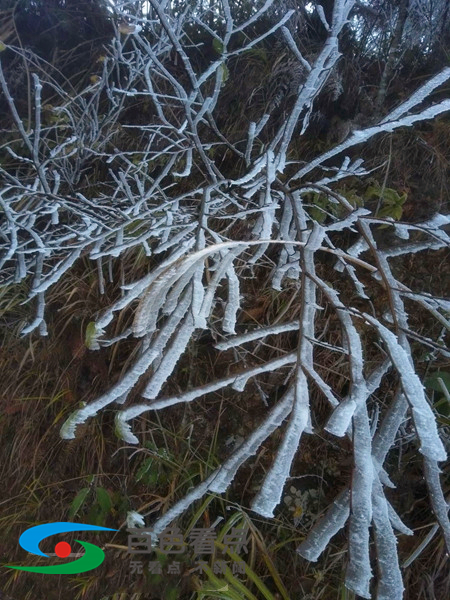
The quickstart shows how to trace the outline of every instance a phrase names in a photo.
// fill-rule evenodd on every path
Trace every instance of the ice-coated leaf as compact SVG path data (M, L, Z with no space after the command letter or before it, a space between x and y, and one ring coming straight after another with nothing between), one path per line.
M309 398L307 382L304 374L299 374L296 387L290 390L293 400L293 406L289 421L280 446L274 461L265 478L262 487L253 501L251 506L254 511L266 517L272 517L274 509L280 501L284 485L289 475L292 462L299 445L301 435L309 427Z

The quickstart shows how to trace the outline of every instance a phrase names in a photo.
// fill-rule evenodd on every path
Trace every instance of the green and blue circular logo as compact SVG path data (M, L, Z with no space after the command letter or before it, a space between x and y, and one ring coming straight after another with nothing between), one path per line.
M40 525L31 528L23 532L19 539L20 546L25 550L33 554L46 557L49 557L39 549L39 545L42 540L52 535L60 533L80 531L119 531L114 529L86 524L78 524L67 522L57 522ZM48 574L76 574L92 570L99 566L104 561L105 555L102 549L93 544L79 540L75 540L81 544L85 551L82 557L77 560L68 563L51 566L35 567L4 565L8 568L30 572ZM61 558L65 558L71 554L71 546L66 542L62 541L55 544L55 555Z

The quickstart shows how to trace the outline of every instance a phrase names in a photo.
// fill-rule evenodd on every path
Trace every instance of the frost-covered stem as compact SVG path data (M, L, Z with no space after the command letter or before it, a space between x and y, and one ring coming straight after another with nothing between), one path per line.
M350 488L342 492L334 502L332 506L321 520L314 527L306 539L296 550L305 558L315 562L327 546L331 539L345 524L348 518L350 511ZM373 467L375 475L381 471L385 456L391 447L393 442L389 442L390 439L388 431L382 437L382 444L377 447L372 446L372 451L374 458ZM367 384L369 394L373 393L379 386L381 378L388 368L389 364L386 360L379 368L375 369L368 379ZM389 431L393 430L396 422L395 419L391 419ZM397 425L392 437L394 437L397 430L401 423L401 420ZM386 419L385 417L381 429L385 423Z
M150 403L134 405L124 411L121 416L121 421L124 423L150 410L157 410L171 406L183 402L190 402L206 394L232 385L242 391L250 378L263 373L273 371L285 366L295 364L297 357L296 352L292 352L281 357L273 359L260 366L250 368L222 379L204 385L179 395L152 401ZM137 443L138 439L133 436L133 441L128 443Z
M75 412L66 420L61 429L61 437L64 439L73 439L75 436L75 429L78 424L84 423L87 419L96 415L98 411L115 401L120 400L135 384L138 380L148 369L154 360L158 358L160 354L188 309L190 302L190 295L187 291L180 300L176 311L171 316L160 332L154 343L142 354L130 370L120 379L118 383L105 394L94 402Z
M289 184L298 179L300 179L331 158L339 154L345 150L359 144L366 142L375 135L382 133L389 132L404 126L410 126L417 122L434 118L440 114L450 110L450 100L445 100L421 111L417 114L402 116L407 111L415 107L425 99L435 87L444 83L450 76L450 68L445 68L431 80L433 84L431 91L427 81L413 96L414 101L408 100L383 119L378 125L361 130L356 131L345 141L311 161L291 177Z
M370 599L369 583L372 576L369 553L369 530L372 518L372 507L371 502L374 473L373 469L370 426L365 403L370 393L362 373L363 359L360 337L345 307L339 299L337 293L323 281L317 280L321 288L328 297L336 311L342 324L350 351L349 355L351 375L351 392L348 398L337 407L327 425L327 430L342 436L348 428L353 414L353 443L354 465L352 480L350 502L349 547L349 562L346 575L346 586L362 596Z
M291 385L283 396L270 411L268 416L264 420L255 430L223 464L216 472L216 476L213 483L209 489L218 493L224 493L233 480L238 469L249 457L253 455L260 446L283 421L291 412L294 399L294 391Z
M253 455L260 446L281 423L291 411L294 394L291 387L273 408L263 422L243 444L217 469L203 482L197 486L182 499L175 504L165 515L157 520L153 526L154 533L159 533L174 519L190 507L192 503L209 491L220 493L224 492L233 479L238 469L247 459Z
M310 340L314 337L314 327L317 309L316 300L316 286L312 278L307 274L315 275L314 254L321 245L326 231L315 222L312 232L307 232L307 216L301 204L297 202L294 208L298 222L298 231L302 231L302 241L306 245L301 249L302 261L302 276L300 292L301 296L298 354L298 361L295 372L294 393L294 406L280 448L259 492L252 503L252 509L265 516L272 516L274 508L280 502L283 486L289 474L292 462L299 445L303 432L310 430L311 420L309 402L309 388L306 374L303 368L303 364L313 370L313 346Z
M372 459L371 436L369 420L366 405L361 403L353 417L353 444L354 464L351 487L349 533L349 560L346 572L346 587L365 598L371 598L369 585L372 575L370 564L369 546L370 540L370 527L372 519L372 489L374 478L374 472Z
M302 134L306 129L313 101L318 94L339 57L338 48L338 36L347 20L348 15L356 0L335 0L334 4L331 31L319 56L310 70L306 82L300 87L298 96L295 104L287 120L273 140L270 147L274 150L280 141L278 152L281 172L283 170L287 150L292 138L298 120L305 109L308 111L304 119Z
M375 480L374 484L372 500L373 510L373 518L375 538L375 543L378 561L377 560L379 575L377 589L376 600L402 600L404 588L398 558L397 541L392 527L390 523L388 503L385 498L380 482Z
M342 401L332 414L326 426L327 430L335 435L342 436L345 434L350 424L351 419L356 409L364 405L369 395L369 391L363 375L363 365L364 363L361 340L359 335L345 306L340 300L337 292L321 279L315 276L316 283L327 297L335 310L340 321L345 335L347 339L347 345L349 349L349 357L351 376L351 392L347 398Z
M381 469L389 451L395 443L396 436L401 425L405 422L408 404L400 386L392 402L388 408L379 428L374 437L373 442L373 457L376 470Z
M297 552L305 559L313 562L317 561L319 557L328 545L331 539L344 527L350 512L350 493L349 489L345 489L337 496L328 510L325 517L323 518L312 528L307 537L297 548Z
M410 347L404 331L408 329L406 314L399 290L390 268L387 258L376 253L377 258L380 269L390 296L393 315L397 322L398 340L397 347L395 337L385 327L371 318L368 319L377 327L387 346L392 360L398 371L402 385L404 395L398 397L398 407L389 414L391 422L393 416L398 418L392 422L396 425L404 412L404 396L410 405L417 434L421 442L421 450L424 455L424 474L429 489L432 506L442 530L448 550L450 550L450 525L447 506L439 479L440 472L437 461L446 460L447 454L438 434L434 416L424 395L421 383L414 371ZM361 227L368 244L375 248L375 241L367 224L362 223ZM392 427L390 437L392 440Z
M31 156L33 155L33 147L30 140L29 136L26 132L21 119L18 113L13 99L10 94L8 86L5 79L2 67L2 62L0 58L0 83L1 87L6 99L10 110L17 127L22 138L29 151Z
M441 461L446 460L447 454L438 434L436 420L424 394L423 386L410 361L410 355L403 346L399 344L395 335L370 315L364 314L364 318L377 329L380 336L384 342L388 353L399 375L403 391L410 405L416 431L421 444L420 451L428 458Z
M165 7L155 0L148 0L150 5L153 7L170 41L180 57L186 70L192 86L195 90L198 86L197 79L190 61L175 32L168 21L165 13L163 12Z
M237 33L248 27L248 26L252 24L262 17L268 10L271 7L275 0L266 0L263 6L252 15L248 20L241 24L237 26L233 29L233 33Z
M312 68L308 61L304 58L299 49L293 38L291 33L287 27L284 25L281 29L284 37L289 47L299 61L305 68L309 73Z
M368 315L363 317L376 328L385 343L386 348L399 375L404 394L410 406L417 434L421 442L421 452L428 458L438 460L445 460L447 455L438 434L435 418L424 394L423 386L418 376L415 372L410 346L405 333L408 329L407 317L403 301L396 282L386 257L376 251L376 244L369 226L361 220L361 229L366 240L373 252L380 268L380 272L388 292L391 306L391 314L397 329L397 337L376 319Z
M248 50L282 27L290 18L294 14L295 10L289 10L278 22L263 34L253 39L244 46L233 51L229 53L229 56L235 56L244 52ZM235 28L234 32L238 31Z

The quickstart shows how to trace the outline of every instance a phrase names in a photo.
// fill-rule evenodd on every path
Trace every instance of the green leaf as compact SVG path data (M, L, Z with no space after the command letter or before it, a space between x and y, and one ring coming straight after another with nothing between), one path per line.
M440 416L449 418L450 416L450 403L445 396L442 396L441 399L434 403L434 406L433 406L435 410L438 414Z
M383 197L383 201L385 204L389 204L394 205L398 204L399 199L399 195L398 194L394 189L390 188L385 188L384 190Z
M216 38L214 38L212 45L214 50L219 54L222 54L223 52L224 46L222 42Z
M439 392L442 392L442 388L438 379L442 380L446 388L450 391L450 372L441 371L437 371L427 378L425 379L424 384L426 388Z
M94 322L90 322L87 326L85 336L85 346L90 349L92 348L93 340L95 339L96 335L96 323Z
M176 600L179 598L180 594L180 589L177 587L168 587L165 591L164 596L164 600Z
M86 518L86 523L99 526L104 526L106 518L106 514L101 510L98 504L95 504L90 510Z
M375 197L378 198L380 197L381 189L378 187L373 186L369 186L365 192L364 197L367 201Z
M159 464L151 457L144 460L142 464L138 470L136 474L136 480L137 482L141 481L147 485L151 486L151 485L155 484L158 479L159 471Z
M315 221L320 224L324 222L326 218L326 214L324 212L317 208L311 208L309 211L310 217Z
M89 493L90 488L82 488L78 493L72 502L69 509L69 517L70 519L74 518L84 503Z
M109 513L112 507L112 501L110 495L106 489L102 487L96 487L97 502L101 509L105 513Z
M0 52L4 52L2 51L6 50L7 46L1 41L0 42Z
M401 206L399 205L386 205L382 207L378 213L379 218L389 217L393 218L395 220L400 220L402 216L403 211Z
M229 76L229 71L226 65L224 64L222 64L219 68L221 72L222 80L222 85L228 80Z
M361 207L364 205L364 199L353 190L349 190L347 193L343 193L344 197L346 197L346 198L354 208Z

